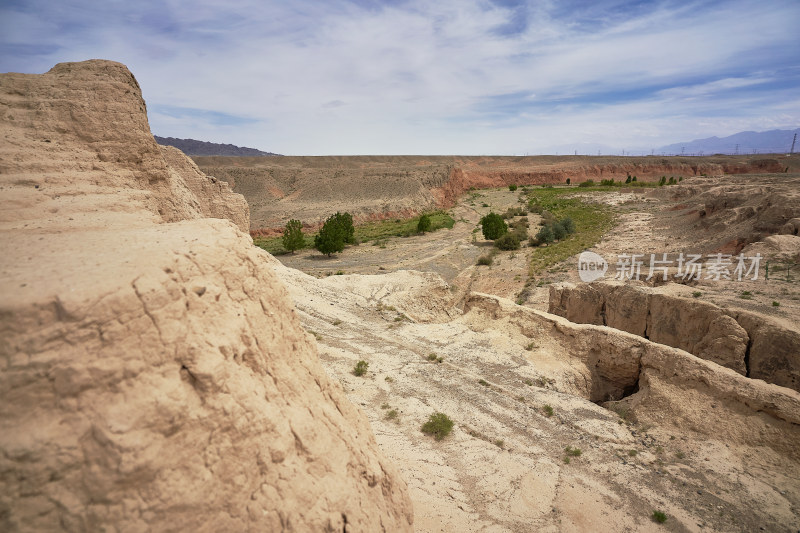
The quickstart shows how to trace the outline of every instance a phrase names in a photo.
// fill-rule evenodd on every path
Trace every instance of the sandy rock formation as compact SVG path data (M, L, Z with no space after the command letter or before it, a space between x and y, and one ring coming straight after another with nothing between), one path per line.
M712 361L749 377L800 390L800 334L757 314L735 309L724 309L710 303L669 295L659 289L608 282L575 285L567 283L550 286L549 312L564 317L573 322L604 325L644 337L654 342L682 349L703 359Z
M28 530L408 531L414 518L405 483L378 450L368 422L318 364L314 342L303 332L284 288L268 267L269 258L241 231L247 220L240 197L198 173L176 153L158 148L150 134L139 86L123 64L99 60L58 65L45 75L0 75L3 144L0 148L0 187L3 200L0 241L3 250L0 313L0 530ZM230 215L234 222L202 217Z

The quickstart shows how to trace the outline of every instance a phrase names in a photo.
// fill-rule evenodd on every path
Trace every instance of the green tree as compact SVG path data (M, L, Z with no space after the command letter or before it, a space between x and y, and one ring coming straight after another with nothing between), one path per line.
M347 244L353 244L355 241L353 220L351 214L347 212L343 213L338 212L332 217L340 227L344 236L344 242Z
M482 227L482 232L485 238L490 240L494 240L508 232L508 227L501 215L491 212L480 219L480 223Z
M305 239L302 230L302 224L299 220L291 219L286 225L282 238L283 248L293 253L295 250L305 248Z
M432 223L430 218L428 214L424 214L420 216L417 226L417 233L424 233L430 231Z
M330 257L333 252L341 252L344 248L346 240L346 229L341 222L340 214L338 213L328 218L314 239L314 248Z
M569 185L571 184L571 179L569 178L566 179L566 184Z

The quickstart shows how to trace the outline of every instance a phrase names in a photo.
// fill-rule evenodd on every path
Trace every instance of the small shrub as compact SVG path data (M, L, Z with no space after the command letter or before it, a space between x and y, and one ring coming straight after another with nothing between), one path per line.
M508 186L509 190L510 191L512 191L513 192L517 190L517 185L515 184L511 184Z
M773 301L772 304L773 307L779 307L780 305L781 304L777 301Z
M698 297L702 296L702 292L698 291L694 291L692 294L693 297L696 298L700 298Z
M341 324L342 322L341 320L337 319L332 323L332 325L337 326Z
M494 244L498 249L503 250L516 250L520 248L520 240L519 236L515 233L506 233L495 240Z
M577 457L581 456L582 452L579 448L572 448L568 445L565 449L565 453L569 456L573 457Z
M389 420L396 420L398 417L399 412L395 409L391 409L386 413L385 418Z
M386 375L385 380L387 383L391 383L395 381L394 380L391 376L387 376Z
M664 512L656 510L654 510L652 516L652 520L660 524L666 522L667 518L667 516Z
M589 179L579 184L578 187L591 187L595 185L595 183L593 180Z
M536 239L539 244L546 243L551 243L555 239L555 235L550 225L544 225L539 231L536 236Z
M432 353L427 356L427 360L430 361L436 361L437 359L437 355L433 353Z
M681 451L679 451L675 453L676 458L681 459L681 460L685 458L685 453Z
M352 373L359 377L364 375L367 372L368 364L366 361L361 360L356 363Z
M482 202L482 207L487 208L485 207L489 207L489 204L484 202L483 204Z
M425 214L420 216L417 226L417 233L424 233L430 231L432 223L429 215Z
M525 350L530 351L532 351L536 346L534 342L532 342L525 346Z
M551 406L546 404L547 405L544 405L542 409L546 417L548 417L548 418L553 416L554 412L553 408Z
M389 409L390 407L391 406L387 403L383 403L381 406L381 409Z
M630 457L634 457L638 455L638 451L636 450L629 450L628 454Z
M571 460L569 456L565 456L563 459L563 462L566 464L570 464Z
M427 422L421 427L421 431L426 434L431 435L438 441L439 441L446 437L452 430L454 423L448 416L440 412L436 412L430 416Z
M749 291L743 291L739 296L741 299L750 300L752 299L752 293Z
M487 254L483 255L478 258L477 265L482 266L488 266L492 264L493 262L493 257L490 255Z
M528 386L532 386L533 385L533 381L529 379L525 379L523 382L524 384Z
M487 387L491 385L486 381L483 379L479 379L478 382L481 385Z
M567 236L567 232L560 222L552 225L552 230L555 240L563 240Z
M504 440L502 439L496 439L494 442L495 445L500 448L504 448Z

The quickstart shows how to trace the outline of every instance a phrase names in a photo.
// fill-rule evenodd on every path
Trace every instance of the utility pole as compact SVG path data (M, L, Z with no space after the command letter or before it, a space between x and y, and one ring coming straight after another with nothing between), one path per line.
M794 153L794 150L797 137L797 133L795 133L793 139L792 145L790 151L790 155Z
M735 149L735 154L733 155L738 155L739 153L739 145L737 142Z

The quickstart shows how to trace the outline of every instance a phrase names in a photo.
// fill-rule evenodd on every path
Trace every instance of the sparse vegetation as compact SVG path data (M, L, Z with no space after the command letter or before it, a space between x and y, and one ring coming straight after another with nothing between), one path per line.
M739 298L747 300L751 300L752 298L752 293L749 291L744 291L740 294Z
M581 449L577 448L573 448L570 446L566 446L565 451L566 455L570 457L578 457L582 455L582 453Z
M628 455L631 457L634 457L638 455L638 451L634 449L628 451Z
M429 420L422 425L421 431L426 434L433 436L435 440L439 441L446 437L452 430L454 423L448 416L441 412L437 412L429 416Z
M479 379L478 382L481 385L487 387L491 385L486 381L483 379Z
M386 413L385 418L388 420L395 420L398 418L399 414L397 410L395 409L391 409Z
M368 365L367 361L361 360L356 363L356 364L352 372L355 376L359 377L364 375L367 371Z
M663 512L658 510L654 510L652 514L652 520L655 522L660 524L666 522L667 519L667 515Z
M702 296L702 292L698 291L694 291L692 294L692 295L694 298L698 298Z
M776 301L773 301L772 304L773 307L778 307L780 306L780 302Z
M520 248L520 240L519 236L515 233L506 233L495 240L494 244L498 249L503 250L516 250Z
M503 449L505 444L503 439L496 439L494 442L495 445L500 448Z
M517 190L517 185L515 184L510 184L508 187L509 191L513 192Z
M542 408L544 415L549 418L553 416L554 412L553 408L549 404L545 404Z

